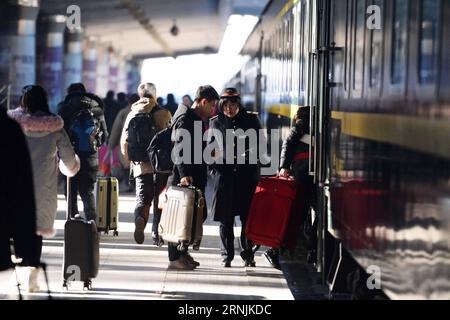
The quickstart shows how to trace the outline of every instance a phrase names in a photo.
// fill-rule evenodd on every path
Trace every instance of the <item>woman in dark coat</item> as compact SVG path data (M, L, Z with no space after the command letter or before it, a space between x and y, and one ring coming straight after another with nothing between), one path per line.
M309 127L310 107L301 107L298 110L294 119L294 125L291 129L287 138L283 143L281 154L279 176L287 178L293 176L295 181L305 187L306 194L302 194L302 200L304 200L303 208L308 208L311 202L312 189L313 185L313 178L309 174L309 145L301 140L309 133ZM273 248L266 251L264 254L267 259L275 268L280 269L279 258L279 249ZM301 215L306 216L305 211Z
M14 267L11 260L10 239L13 239L15 254L18 257L22 258L21 266L39 266L40 262L39 245L39 239L36 233L36 210L31 161L26 139L19 125L13 120L8 117L5 110L0 107L0 135L3 139L0 145L0 167L2 170L2 177L0 180L0 271Z
M210 120L210 129L215 129L211 136L210 142L216 139L215 135L220 133L224 143L215 155L215 163L209 168L215 182L211 209L215 220L220 222L221 253L223 266L230 267L234 256L234 235L233 230L235 216L240 216L242 227L240 238L243 250L240 254L246 266L255 266L253 249L253 243L245 237L245 230L247 218L251 203L259 178L260 170L257 157L257 151L258 141L253 141L248 137L237 133L233 141L226 136L227 129L233 132L241 128L244 132L250 129L255 130L256 140L261 126L256 115L247 111L240 103L240 96L236 89L228 87L222 95L218 107L219 114ZM242 155L241 160L245 160L245 164L238 164L238 145L245 141L245 151ZM226 145L233 143L233 148L228 147L235 152L232 157L233 161L226 162Z

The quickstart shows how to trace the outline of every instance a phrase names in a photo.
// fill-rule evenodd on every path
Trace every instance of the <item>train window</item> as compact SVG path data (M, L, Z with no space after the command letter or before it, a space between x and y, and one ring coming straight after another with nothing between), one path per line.
M440 6L439 7L440 2L435 0L422 0L421 5L420 33L419 50L419 80L421 84L430 84L436 82L436 64L438 48L438 29Z
M361 90L363 82L364 66L364 40L365 24L366 8L365 1L356 1L355 22L355 29L354 52L353 77L353 90Z
M379 88L381 83L382 59L382 52L383 34L382 30L376 29L372 29L370 32L371 45L370 48L370 54L369 56L371 60L370 63L370 88ZM381 13L383 14L384 10L384 0L374 0L372 4L381 8ZM384 19L384 16L382 14L382 19Z
M394 6L392 40L391 70L391 80L392 84L400 84L404 82L406 73L407 64L406 62L407 58L406 54L407 50L407 29L408 5L407 0L394 0L393 2Z
M308 54L307 50L306 41L306 22L305 24L306 18L306 14L305 5L302 0L300 27L301 29L300 35L301 33L301 38L300 42L301 48L300 53L301 57L300 66L301 64L300 79L300 91L304 94L305 89L305 85L306 79L305 81L306 67L306 58Z

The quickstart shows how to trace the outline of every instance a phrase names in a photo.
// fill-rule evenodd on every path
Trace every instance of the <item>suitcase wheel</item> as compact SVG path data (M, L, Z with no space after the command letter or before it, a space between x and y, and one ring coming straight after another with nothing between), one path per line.
M118 236L119 234L117 230L116 229L113 233L113 236Z
M92 281L90 280L86 280L88 281L84 281L83 288L83 290L92 290Z
M183 242L179 243L178 248L177 246L178 251L186 251L188 249L189 243L188 241L181 241Z

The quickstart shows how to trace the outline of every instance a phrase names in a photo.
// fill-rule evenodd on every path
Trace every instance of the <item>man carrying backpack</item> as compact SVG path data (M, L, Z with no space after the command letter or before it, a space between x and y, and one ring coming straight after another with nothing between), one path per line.
M149 211L154 194L158 190L154 190L153 168L147 153L147 149L152 139L157 132L168 127L171 120L170 112L156 104L156 88L154 84L150 83L141 83L138 88L138 93L141 99L133 104L129 113L125 121L121 137L121 151L124 157L125 161L130 161L130 166L133 176L136 181L136 205L134 214L135 218L135 227L134 238L137 244L142 244L144 241L144 232L149 216Z
M78 192L83 202L86 220L96 220L96 209L94 191L99 166L98 155L98 149L108 138L108 133L105 121L102 102L100 98L92 93L88 93L82 83L75 83L70 85L67 90L68 94L63 103L60 104L58 114L64 119L64 127L68 134L81 163L80 170L77 175L70 179L72 195L72 199L76 199ZM75 217L78 213L77 200L71 203L72 209L72 216Z

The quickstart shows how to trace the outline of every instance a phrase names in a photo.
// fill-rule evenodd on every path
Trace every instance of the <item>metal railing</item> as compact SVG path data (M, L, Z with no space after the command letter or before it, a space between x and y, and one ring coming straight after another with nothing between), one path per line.
M1 86L0 84L0 106L6 104L6 109L8 110L10 109L10 105L11 99L10 100L11 94L11 85L5 85Z

